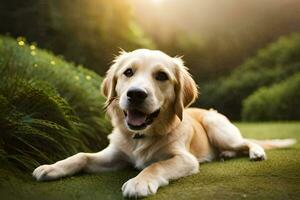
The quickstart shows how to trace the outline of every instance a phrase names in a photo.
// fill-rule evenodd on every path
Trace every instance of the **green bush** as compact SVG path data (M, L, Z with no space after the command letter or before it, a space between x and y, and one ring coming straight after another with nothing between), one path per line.
M106 136L110 129L109 122L105 120L102 104L105 100L100 94L99 90L102 79L96 74L79 66L77 67L45 51L40 50L34 45L26 45L22 37L16 41L10 38L0 37L0 111L0 155L1 161L7 161L14 164L19 167L27 169L32 169L39 164L53 162L80 151L97 151L104 147L107 143Z
M229 116L232 119L239 120L241 116L242 101L259 88L263 86L268 86L285 79L300 70L300 33L294 33L294 34L281 38L267 47L259 51L255 57L249 59L243 64L235 70L229 76L219 80L215 80L211 83L201 87L202 97L200 101L204 107L213 107Z
M279 83L275 84L270 87L263 87L258 90L251 95L243 101L242 118L243 120L254 121L259 121L282 120L300 120L300 109L299 105L300 93L300 73L298 73Z

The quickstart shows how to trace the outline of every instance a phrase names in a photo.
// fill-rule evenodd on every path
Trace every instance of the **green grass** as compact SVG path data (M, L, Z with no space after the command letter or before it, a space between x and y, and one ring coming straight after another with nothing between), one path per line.
M218 161L200 165L200 173L171 182L169 186L165 187L159 189L157 194L148 198L153 200L158 199L273 199L299 199L300 195L300 143L298 143L290 149L267 150L268 160L260 162L251 162L246 158L241 158L220 162ZM29 174L16 174L3 168L0 172L0 193L1 199L63 199L67 200L72 199L122 199L122 195L120 189L123 183L130 178L135 176L138 172L130 169L117 172L108 172L100 174L83 174L51 182L37 182L33 180ZM292 137L300 141L300 122L292 122L290 123L237 123L244 136L251 138L256 138L260 139L269 138L288 138Z

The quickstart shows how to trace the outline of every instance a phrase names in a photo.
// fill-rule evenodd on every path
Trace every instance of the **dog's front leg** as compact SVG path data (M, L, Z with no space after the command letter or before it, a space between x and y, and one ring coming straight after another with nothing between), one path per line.
M58 179L58 178L72 175L80 171L91 172L89 173L97 172L113 170L119 169L126 166L127 164L125 160L125 155L115 147L113 145L109 145L108 147L101 151L97 153L79 153L63 160L57 162L51 165L42 165L34 170L33 175L38 181L51 180Z
M135 177L127 181L122 187L123 195L127 197L144 197L156 193L158 188L161 186L167 185L169 182L169 180L172 180L192 174L197 173L199 169L199 164L196 158L191 154L185 151L184 153L176 155L170 159L154 163L147 167L143 170Z

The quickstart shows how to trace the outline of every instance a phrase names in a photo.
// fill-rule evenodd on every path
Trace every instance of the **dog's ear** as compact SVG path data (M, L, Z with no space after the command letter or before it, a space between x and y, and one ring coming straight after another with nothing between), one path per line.
M176 95L174 104L175 108L175 112L178 117L179 117L181 121L183 117L183 112L184 108L189 106L190 105L195 101L198 96L198 91L197 86L195 82L187 70L187 69L184 65L183 61L181 58L175 57L177 58L173 58L176 66L176 76L177 82L175 86L175 95Z
M124 58L127 53L123 50L121 50L120 53L120 55L115 58L112 65L111 66L107 72L105 77L101 85L101 90L102 94L106 97L106 101L104 105L105 108L107 108L115 98L117 95L115 89L117 82L116 72L119 67L121 62Z
M116 96L115 86L117 81L115 75L115 68L117 67L113 66L117 64L113 64L108 71L107 70L106 76L102 82L101 86L101 90L102 94L106 97L106 102L104 103L104 107L107 108L109 106Z

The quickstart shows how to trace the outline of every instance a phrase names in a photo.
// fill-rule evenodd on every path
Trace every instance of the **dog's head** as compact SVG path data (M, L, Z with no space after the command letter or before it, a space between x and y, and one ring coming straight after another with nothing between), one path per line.
M183 109L193 103L197 96L197 86L185 67L181 58L173 58L160 51L156 51L143 49L139 49L131 52L123 52L115 59L114 64L110 67L102 84L102 92L107 99L106 104L107 107L113 106L121 112L115 112L116 117L120 119L130 131L142 131L146 130L152 126L158 125L162 123L168 123L175 118L182 120L183 114Z

